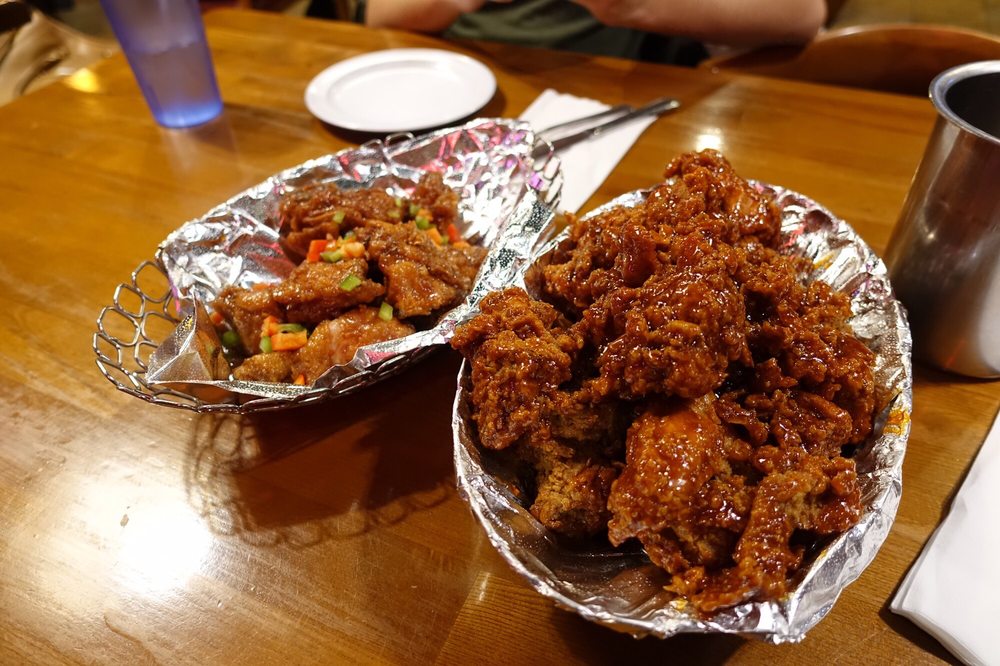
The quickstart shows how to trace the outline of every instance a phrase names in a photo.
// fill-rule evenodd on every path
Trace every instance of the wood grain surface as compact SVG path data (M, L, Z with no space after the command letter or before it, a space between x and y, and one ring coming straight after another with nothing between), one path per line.
M516 116L547 86L617 104L674 94L685 106L653 124L587 206L658 180L664 164L679 152L707 146L722 149L741 174L805 192L849 221L879 251L884 247L931 129L934 113L927 100L495 45L454 45L426 37L228 9L207 15L208 32L226 108L222 118L192 131L165 131L154 124L123 57L114 58L0 109L0 196L3 224L0 263L0 663L404 663L507 664L574 663L921 663L951 659L933 639L886 609L897 585L947 508L1000 403L1000 383L967 380L918 367L912 432L904 470L904 495L893 531L872 565L801 644L776 646L737 637L700 636L633 640L561 610L529 588L497 555L454 488L449 416L459 358L446 349L393 380L335 402L252 418L202 415L148 404L115 390L96 370L91 343L97 314L137 264L148 258L169 231L280 169L369 139L327 127L307 113L302 98L307 81L332 63L366 51L403 45L459 49L485 62L498 78L498 93L480 115Z

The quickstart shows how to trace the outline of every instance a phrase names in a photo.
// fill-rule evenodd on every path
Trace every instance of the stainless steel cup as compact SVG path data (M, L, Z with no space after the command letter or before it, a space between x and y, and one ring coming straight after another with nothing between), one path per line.
M910 314L915 358L954 372L977 377L1000 377L1000 60L960 65L941 74L931 83L930 96L939 116L886 251L886 260L895 292Z

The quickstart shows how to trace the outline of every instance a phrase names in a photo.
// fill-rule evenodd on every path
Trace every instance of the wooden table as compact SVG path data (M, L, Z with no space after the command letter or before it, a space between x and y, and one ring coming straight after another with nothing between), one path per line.
M97 314L129 273L171 229L276 171L367 138L337 133L307 114L301 98L309 78L335 61L366 51L401 46L457 47L431 38L240 11L220 11L206 17L226 108L222 119L194 131L166 131L155 126L121 55L0 109L0 188L5 236L0 248L0 383L0 662L91 663L499 663L633 662L912 663L950 658L932 638L886 609L896 587L946 509L1000 403L1000 383L970 381L918 368L913 426L905 468L905 491L894 529L875 561L800 645L774 646L735 637L690 636L636 641L558 609L529 588L494 551L454 488L449 415L458 358L448 350L363 394L320 405L251 419L203 415L151 405L116 391L96 370L90 342ZM723 149L742 174L805 192L848 219L878 251L884 247L933 122L928 101L493 45L465 46L495 71L500 89L482 115L517 116L546 86L615 103L639 103L667 92L683 100L683 109L654 123L594 197L591 204L656 181L669 157L704 145Z

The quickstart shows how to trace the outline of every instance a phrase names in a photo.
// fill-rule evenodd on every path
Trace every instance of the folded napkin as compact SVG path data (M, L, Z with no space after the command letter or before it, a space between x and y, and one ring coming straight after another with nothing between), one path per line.
M570 212L576 212L600 186L637 139L656 118L652 116L626 123L595 138L586 140L559 151L563 169L564 181L561 200L561 208ZM594 100L559 93L548 88L521 114L521 119L531 122L536 133L554 125L607 110L610 106Z
M1000 550L1000 418L997 417L946 518L931 537L920 556L904 580L891 605L892 611L907 617L934 636L957 657L970 665L1000 664L1000 571L998 567Z

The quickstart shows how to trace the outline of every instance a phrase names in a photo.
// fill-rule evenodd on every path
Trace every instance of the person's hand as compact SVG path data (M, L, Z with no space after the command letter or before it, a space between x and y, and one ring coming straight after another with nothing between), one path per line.
M444 31L462 14L474 11L485 5L487 0L368 0L365 19L366 25L373 27L387 27L434 33Z
M670 35L682 35L706 42L739 46L753 46L770 43L803 43L813 38L826 19L826 0L571 0L591 11L596 19L607 25L624 27Z

